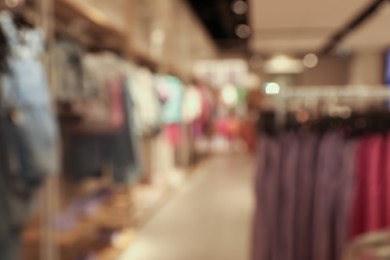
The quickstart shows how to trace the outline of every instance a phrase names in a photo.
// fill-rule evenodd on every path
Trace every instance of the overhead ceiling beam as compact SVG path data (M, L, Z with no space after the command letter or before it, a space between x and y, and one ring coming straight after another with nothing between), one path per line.
M374 0L372 4L371 4L361 13L348 24L343 28L337 32L331 37L329 41L325 46L320 52L321 55L325 55L328 54L334 50L342 40L346 38L351 32L355 30L359 27L365 22L373 15L377 12L377 10L381 7L383 3L384 3L390 0Z

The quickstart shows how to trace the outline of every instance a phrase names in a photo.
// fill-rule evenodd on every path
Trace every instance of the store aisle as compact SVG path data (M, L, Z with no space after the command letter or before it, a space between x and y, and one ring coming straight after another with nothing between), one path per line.
M200 166L194 176L184 188L138 233L136 242L121 256L120 260L245 260L249 259L253 202L253 188L252 179L254 162L249 156L241 155L225 155L210 158Z

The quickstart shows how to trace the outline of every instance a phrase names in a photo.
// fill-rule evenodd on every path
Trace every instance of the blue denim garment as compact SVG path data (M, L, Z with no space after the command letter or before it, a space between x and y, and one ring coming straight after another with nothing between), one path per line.
M1 167L0 169L1 181L4 187L0 193L1 220L0 231L0 239L6 237L0 244L0 259L15 260L20 259L20 233L29 215L36 189L47 175L58 173L59 148L58 143L58 132L55 118L51 109L49 90L44 69L39 57L43 50L43 36L39 30L30 30L18 31L13 23L12 15L4 10L0 15L0 26L7 39L11 52L8 58L9 72L1 76L1 106L0 129L0 143L1 147L0 158Z
M59 167L59 137L57 124L51 106L49 90L44 69L39 57L43 50L43 34L38 30L30 29L23 31L18 31L13 22L12 15L6 11L0 12L0 25L7 38L11 50L11 54L8 60L10 71L6 74L2 76L1 86L3 111L14 111L17 115L16 119L3 124L7 142L7 149L14 151L13 162L19 168L15 170L28 182L34 184L47 175L58 173Z
M58 127L54 116L49 108L35 107L29 110L25 109L18 110L21 115L20 122L15 122L14 129L15 133L20 141L20 155L22 170L22 174L27 174L30 176L38 176L43 178L47 175L56 174L59 172L59 144Z
M0 259L19 260L21 247L20 239L21 231L29 215L34 199L34 193L37 180L28 180L25 178L20 178L20 173L18 165L18 160L17 145L10 146L16 139L9 133L14 133L11 129L12 124L8 118L2 117L0 119L0 206Z
M4 11L0 13L0 25L8 41L11 53L7 60L11 71L4 76L2 89L3 101L3 105L7 107L17 107L48 106L50 103L50 98L46 76L44 68L40 60L40 56L43 52L44 40L43 34L40 30L30 29L22 31L18 31L13 22L11 13Z

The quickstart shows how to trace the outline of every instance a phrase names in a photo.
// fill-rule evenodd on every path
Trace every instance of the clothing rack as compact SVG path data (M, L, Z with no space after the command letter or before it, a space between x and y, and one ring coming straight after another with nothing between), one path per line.
M40 236L40 242L39 255L41 260L57 260L59 256L55 243L54 230L54 217L57 211L58 205L57 187L58 183L54 178L49 177L41 189L39 196L39 201L41 210L40 215L41 215L39 227ZM40 27L43 31L45 36L47 49L50 50L53 42L53 22L53 0L32 1L26 0L26 1L12 8L2 3L0 6L0 10L10 11L10 12L21 15L30 25ZM47 51L44 56L43 59L49 81L53 87L53 71L50 65L51 60L48 54L51 51Z
M277 98L327 98L380 98L390 97L390 89L386 86L376 85L378 86L355 85L357 86L352 85L344 87L336 86L327 86L315 87L317 86L309 87L298 87L290 88L283 90L277 95L274 96Z
M81 1L69 0L60 0L55 2L56 8L56 12L65 14L66 13L70 14L74 16L80 17L87 21L89 24L94 26L94 27L104 31L107 33L123 38L125 33L124 29L119 27L111 22L100 10L88 8L86 4Z
M349 249L345 259L354 259L356 252L377 247L388 244L388 232L375 234L375 239L355 239L368 233L388 229L386 201L389 195L381 192L388 189L390 144L389 129L390 116L388 102L390 95L390 89L384 86L348 86L344 88L330 86L328 87L306 87L282 89L278 95L270 95L275 109L271 111L262 111L258 129L261 133L258 150L256 185L257 206L253 253L253 260L274 259L341 259L345 249ZM325 107L329 109L324 114L312 115L310 109L321 109ZM347 108L339 114L333 114L333 107ZM299 105L288 111L290 101ZM380 109L371 109L372 105L380 105ZM355 106L364 110L354 110ZM347 246L355 241L351 248ZM303 106L299 107L301 101Z
M29 23L39 26L44 32L46 40L46 51L43 58L51 88L56 87L55 71L54 66L51 66L53 61L50 56L55 40L55 31L69 36L82 43L83 42L80 34L73 34L69 30L69 21L78 16L87 26L87 41L83 41L87 45L94 41L95 36L103 35L105 39L97 41L101 46L114 47L118 47L124 52L127 42L123 39L127 38L125 32L111 25L111 21L105 18L103 14L98 11L89 9L77 1L69 0L62 0L58 1L52 0L44 0L36 2L27 1L22 5L9 10L23 15ZM39 248L39 259L44 260L55 260L60 259L59 249L57 245L57 240L55 226L55 219L59 210L59 178L55 177L50 177L42 187L39 198L40 203ZM128 190L118 186L120 193L124 193L125 197L131 200ZM128 219L131 220L131 209L127 208ZM66 20L68 27L62 22ZM55 92L54 88L51 93Z
M388 100L390 97L390 88L382 85L349 85L344 87L340 86L311 86L299 87L281 88L280 93L273 95L268 95L271 99L272 107L276 114L276 120L279 124L284 122L284 117L289 110L291 103L298 102L300 108L301 107L318 112L321 107L344 102L352 106L350 107L359 106L365 107L368 104L373 105L384 104L377 102Z

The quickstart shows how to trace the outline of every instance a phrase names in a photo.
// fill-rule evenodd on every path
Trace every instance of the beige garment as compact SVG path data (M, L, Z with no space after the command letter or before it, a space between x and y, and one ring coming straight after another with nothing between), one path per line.
M202 112L202 99L201 95L197 89L193 86L190 86L186 88L184 96L183 105L183 119L185 123L190 123L192 122L201 116Z

